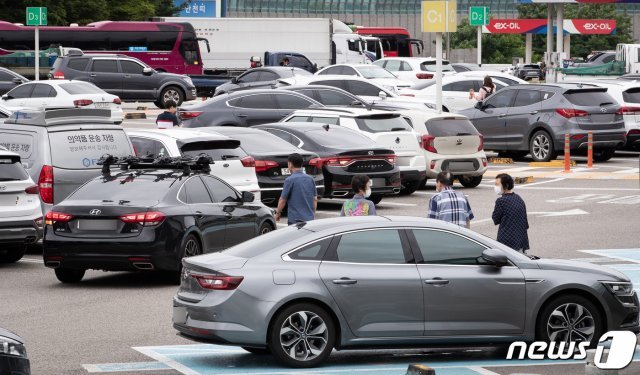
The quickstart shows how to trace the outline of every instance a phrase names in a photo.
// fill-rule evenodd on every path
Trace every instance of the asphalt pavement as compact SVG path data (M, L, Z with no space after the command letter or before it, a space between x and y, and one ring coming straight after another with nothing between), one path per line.
M277 367L271 358L250 355L237 348L197 344L177 336L171 324L172 300L176 287L162 274L88 271L81 284L65 285L58 282L52 270L43 267L40 249L35 247L17 264L0 265L0 326L13 330L25 339L34 374L79 374L112 372L119 374L300 374L304 372ZM526 160L504 165L492 164L481 185L473 190L457 187L467 195L475 215L471 229L495 239L497 228L490 219L496 197L493 191L493 176L504 171L521 177L534 176L532 181L517 186L516 191L525 200L529 214L531 253L546 258L578 259L614 267L629 273L638 288L640 281L640 153L618 153L610 162L596 164L594 169L587 169L584 158L577 158L578 163L573 172L564 173L558 168L534 168ZM584 374L584 363L574 362L562 364L504 360L504 353L492 349L468 348L464 349L439 349L341 352L331 357L326 367L304 371L305 374L404 374L409 363L420 363L433 366L439 374ZM384 198L377 209L379 215L400 215L425 216L428 199L436 193L431 180L425 189L408 196ZM337 217L342 200L323 198L319 204L317 218ZM125 120L125 127L153 126L154 117L146 120ZM640 374L640 362L635 362L619 374ZM149 113L160 113L156 108Z

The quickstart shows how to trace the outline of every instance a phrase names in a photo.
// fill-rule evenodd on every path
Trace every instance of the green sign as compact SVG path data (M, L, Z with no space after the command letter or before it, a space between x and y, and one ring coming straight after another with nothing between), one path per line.
M469 8L470 12L469 18L471 26L483 26L489 24L489 7L479 6L473 6Z
M47 7L27 7L26 10L27 19L26 21L26 25L31 26L47 26Z

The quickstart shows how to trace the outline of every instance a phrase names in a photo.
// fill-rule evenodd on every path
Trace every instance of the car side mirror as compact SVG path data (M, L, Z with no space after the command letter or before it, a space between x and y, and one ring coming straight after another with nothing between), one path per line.
M479 101L475 104L474 108L479 110L483 111L485 107L484 106L483 102Z
M250 203L254 201L255 199L255 197L253 193L252 192L244 191L242 192L241 201L244 203Z
M237 78L235 77L231 79L230 83L235 84L237 84L239 82Z
M312 69L311 73L316 73L318 71L318 67L317 63L314 63Z
M144 67L146 68L143 68L142 74L146 76L149 76L153 74L153 69L148 67Z
M18 77L16 77L12 79L12 82L17 84L21 84L24 83L22 79Z
M378 95L382 100L385 100L387 98L387 94L383 91L380 91Z
M497 267L501 267L507 265L509 261L505 254L501 250L495 249L487 249L482 252L481 258L489 264Z
M7 94L3 94L1 98L5 101L10 99L10 96Z

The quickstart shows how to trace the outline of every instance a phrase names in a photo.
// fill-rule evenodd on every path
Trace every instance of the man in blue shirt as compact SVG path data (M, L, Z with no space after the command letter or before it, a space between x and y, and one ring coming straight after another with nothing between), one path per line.
M288 156L288 167L291 172L291 174L285 181L281 195L276 209L275 220L279 221L284 208L288 203L288 210L287 214L288 220L288 226L301 221L309 221L314 219L314 214L317 207L317 193L314 179L302 171L303 159L301 155L294 153Z

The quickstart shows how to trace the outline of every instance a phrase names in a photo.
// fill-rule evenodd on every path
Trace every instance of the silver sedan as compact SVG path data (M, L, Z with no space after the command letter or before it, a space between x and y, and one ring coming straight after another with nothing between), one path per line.
M472 231L440 221L407 217L351 217L302 223L250 240L223 252L184 259L181 285L173 301L173 326L184 336L199 341L239 346L255 354L270 353L285 365L295 367L314 367L326 361L332 350L461 344L478 345L509 343L516 340L596 342L606 330L639 330L638 299L628 278L615 270L591 264L554 259L546 260L526 256Z

